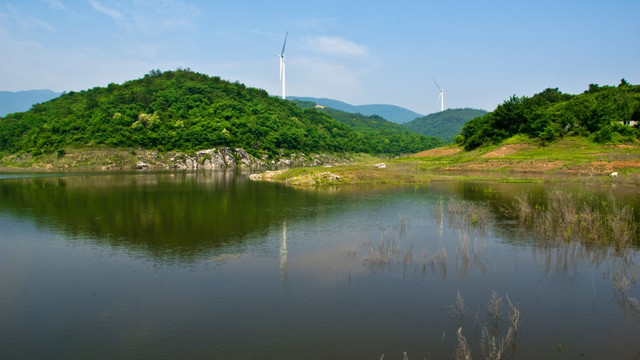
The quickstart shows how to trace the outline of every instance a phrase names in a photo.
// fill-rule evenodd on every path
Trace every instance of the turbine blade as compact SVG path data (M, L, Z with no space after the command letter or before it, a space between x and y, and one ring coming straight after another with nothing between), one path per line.
M282 82L283 69L284 65L283 63L283 59L284 58L280 57L280 73L279 77Z
M433 77L431 77L433 81L439 90L442 91L438 84Z
M288 36L288 30L286 33L284 42L283 47L281 52L281 56L283 55L285 50L287 38Z

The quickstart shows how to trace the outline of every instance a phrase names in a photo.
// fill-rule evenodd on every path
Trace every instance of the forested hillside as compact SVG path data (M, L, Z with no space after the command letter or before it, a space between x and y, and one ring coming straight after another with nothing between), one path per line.
M402 125L391 122L377 115L366 116L359 113L351 113L327 107L325 108L318 108L317 111L327 114L339 122L367 135L372 138L377 139L376 142L384 142L390 148L392 153L402 154L403 153L414 153L420 151L419 148L431 148L440 146L445 143L434 137L418 134L406 128ZM292 102L301 108L305 109L314 108L316 104L310 101L292 100Z
M520 97L514 96L497 107L494 111L466 123L456 141L468 150L487 144L494 144L517 134L540 139L543 144L565 136L586 136L599 143L630 141L637 141L640 137L639 125L631 126L622 124L640 120L640 85L630 85L623 79L617 87L591 84L584 93L576 95L565 94L556 89L548 89L531 97Z
M296 151L307 152L355 152L397 154L437 146L437 140L424 141L410 148L398 146L395 138L378 133L358 131L333 119L328 115L315 109L301 109L290 102L269 96L266 91L224 81L219 78L180 69L175 71L162 72L154 70L140 79L79 92L70 92L48 102L36 105L28 112L11 114L0 119L0 153L30 152L35 155L69 146L89 146L101 144L116 147L138 147L147 149L191 151L222 146L242 148L254 155Z
M415 132L429 136L433 136L450 143L460 132L465 123L472 119L487 113L487 111L477 109L465 108L463 109L449 109L428 115L403 124L405 127Z

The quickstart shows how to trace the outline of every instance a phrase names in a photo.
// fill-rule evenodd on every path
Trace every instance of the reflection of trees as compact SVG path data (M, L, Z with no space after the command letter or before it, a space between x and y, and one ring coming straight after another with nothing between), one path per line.
M291 189L273 184L247 181L236 172L204 172L192 173L182 172L178 173L78 176L6 180L0 181L0 211L7 211L18 217L28 218L43 226L60 230L72 236L144 253L158 259L185 260L207 254L208 250L224 246L241 246L240 240L252 233L265 231L281 222L289 208L295 207L310 209L307 215L299 212L298 216L312 216L322 206L315 206L323 198L316 193L306 192L298 193Z

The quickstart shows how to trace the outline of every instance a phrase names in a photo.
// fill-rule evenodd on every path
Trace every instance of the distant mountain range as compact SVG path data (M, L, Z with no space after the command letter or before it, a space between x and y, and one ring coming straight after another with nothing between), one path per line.
M389 121L400 124L408 122L424 115L422 115L402 107L391 105L382 104L360 105L352 105L336 100L324 98L302 97L295 97L291 96L287 98L303 101L308 101L316 103L318 105L326 106L349 113L359 113L366 116L373 115L377 115Z
M477 109L466 108L462 109L450 109L440 112L431 114L411 121L403 124L405 127L417 133L429 136L433 136L447 142L453 141L454 137L459 134L463 126L469 121L479 116L485 115L488 111Z
M478 116L488 113L484 110L467 108L461 109L450 109L440 112L424 116L402 107L391 105L376 104L372 105L363 105L355 106L336 100L324 98L302 97L289 97L288 99L312 103L348 113L365 115L369 117L368 122L375 120L370 116L375 115L397 124L400 124L413 132L438 138L446 142L451 142L455 136L459 134L463 125L470 120ZM329 112L335 119L335 113ZM337 120L344 122L341 118ZM347 117L340 116L342 119Z
M23 112L29 110L33 104L44 102L57 97L61 94L50 90L28 90L26 91L11 92L9 91L0 91L0 117L3 117L10 113L19 112Z

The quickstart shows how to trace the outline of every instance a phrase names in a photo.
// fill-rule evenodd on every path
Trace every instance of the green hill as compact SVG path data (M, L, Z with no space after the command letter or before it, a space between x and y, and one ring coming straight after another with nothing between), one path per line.
M302 109L289 102L268 95L265 91L187 70L161 72L155 69L140 79L79 92L70 92L47 102L34 105L28 112L11 114L0 119L0 154L28 152L34 155L55 151L70 146L87 146L104 145L114 147L133 147L163 151L176 150L189 152L216 147L242 148L254 156L296 152L359 152L375 154L397 154L416 151L436 146L440 143L435 139L423 137L421 143L403 142L382 133L363 132L334 120L328 115L315 109Z
M565 94L555 89L549 88L531 97L521 97L513 96L491 112L467 122L462 129L460 138L456 141L469 150L488 144L496 144L512 136L520 134L532 138L538 138L543 144L566 136L586 136L599 143L630 141L637 141L640 137L637 123L640 119L640 86L628 84L623 78L617 87L591 84L588 90L581 94L575 95ZM622 125L632 123L636 122L636 126Z
M326 106L349 113L359 113L365 115L377 115L389 121L400 124L408 122L421 116L422 115L402 107L391 105L381 104L359 105L352 105L336 100L324 98L302 97L289 97L289 99L312 102L319 105Z
M9 91L0 91L0 117L5 116L10 113L27 111L34 104L47 101L60 95L61 94L50 90L28 90L26 91L11 92Z
M337 121L371 137L375 138L383 136L388 141L389 145L395 149L394 153L414 153L419 151L418 148L431 148L443 145L443 142L437 138L418 134L406 128L402 125L391 122L377 115L366 116L359 113L351 113L331 108L330 106L323 108L317 108L317 111L327 114ZM309 101L293 100L291 101L302 109L315 108L316 103Z
M436 137L450 143L460 131L465 123L474 118L486 114L487 111L476 109L466 108L464 109L448 109L444 111L428 115L403 124L407 128L417 133Z

